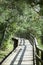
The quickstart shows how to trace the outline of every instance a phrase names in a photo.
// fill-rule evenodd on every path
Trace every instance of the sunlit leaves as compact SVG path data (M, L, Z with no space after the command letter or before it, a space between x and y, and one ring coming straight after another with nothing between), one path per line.
M1 33L3 34L0 33L1 35L2 43L6 41L6 42L10 39L12 38L10 38L12 34L13 37L15 35L18 36L16 35L27 38L29 37L29 33L31 33L35 35L36 36L41 35L41 31L43 28L43 19L39 18L40 17L39 14L37 14L31 6L31 5L26 2L28 1L20 0L16 1L18 0L14 1L16 0L1 0L0 3L1 1L0 6L0 12L1 16L0 17L0 32L3 32Z

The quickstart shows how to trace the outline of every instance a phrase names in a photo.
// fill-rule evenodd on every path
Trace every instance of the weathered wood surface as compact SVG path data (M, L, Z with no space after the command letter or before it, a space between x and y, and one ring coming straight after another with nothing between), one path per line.
M33 48L29 41L27 40L24 41L22 38L22 42L20 38L19 42L18 46L19 45L10 55L11 56L8 56L4 62L3 61L2 65L33 65L33 49L31 48ZM21 41L21 42L20 43L20 41Z

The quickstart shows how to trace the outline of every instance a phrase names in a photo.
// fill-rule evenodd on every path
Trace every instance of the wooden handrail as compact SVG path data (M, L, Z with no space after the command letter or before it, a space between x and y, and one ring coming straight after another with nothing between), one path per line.
M34 52L35 54L34 45L34 37L31 33L30 35L30 43L32 44L33 48L33 65L35 65L35 61L34 58L35 58L34 55L35 57Z
M40 48L35 37L31 34L30 33L30 38L32 42L33 40L33 44L32 44L34 52L33 51L34 55L32 56L35 56L36 60L36 65L42 65L43 65L43 49ZM35 49L34 47L35 45ZM36 51L35 52L35 50L36 50ZM35 59L34 58L34 60L35 60ZM41 63L42 64L40 64L40 63ZM34 65L35 65L35 64L34 63Z
M41 62L41 65L43 65L43 49L40 48L37 42L36 37L35 39L35 43L36 53L35 57L36 55L36 65L40 65Z
M43 61L37 54L35 55L40 62L43 63Z
M36 65L39 65L41 62L41 65L43 65L43 58L42 60L43 54L43 50L42 50L36 45L35 49L36 47L36 55L35 53L36 59ZM39 62L40 62L40 63L39 64Z

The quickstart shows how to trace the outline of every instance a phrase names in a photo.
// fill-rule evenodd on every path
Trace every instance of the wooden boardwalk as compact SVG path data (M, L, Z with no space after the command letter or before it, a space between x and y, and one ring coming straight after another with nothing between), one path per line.
M32 46L28 40L22 40L24 39L21 40L20 38L18 46L16 49L16 50L13 51L6 59L2 64L3 65L33 65L33 50Z

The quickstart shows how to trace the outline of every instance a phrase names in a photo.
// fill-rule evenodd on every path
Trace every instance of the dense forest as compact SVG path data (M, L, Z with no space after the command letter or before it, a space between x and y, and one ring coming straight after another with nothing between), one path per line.
M43 0L0 0L0 51L3 50L5 50L13 47L12 42L12 37L16 36L26 38L28 39L29 37L30 32L32 34L39 40L40 44L43 44ZM40 41L41 41L41 42L40 43Z

